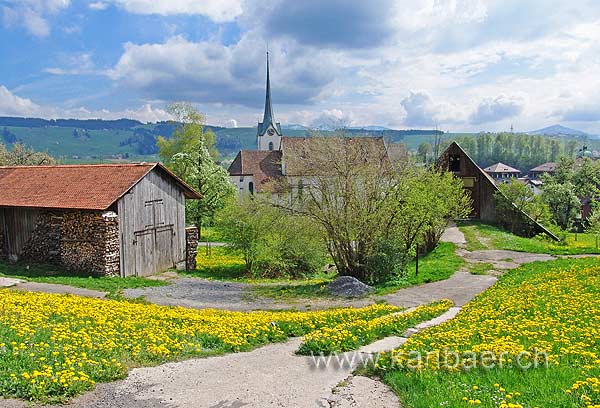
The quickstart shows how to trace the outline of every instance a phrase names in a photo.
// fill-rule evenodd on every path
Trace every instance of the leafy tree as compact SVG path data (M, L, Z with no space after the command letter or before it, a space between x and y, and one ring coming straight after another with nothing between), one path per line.
M570 182L561 183L555 182L545 182L541 198L548 205L553 221L560 227L565 230L571 227L572 223L578 215L580 210L581 204L579 199L575 193L575 186Z
M432 145L426 142L422 142L424 143L419 144L417 152L417 154L424 163L428 162L428 157L432 152Z
M0 142L0 165L12 166L19 165L48 165L56 163L55 159L47 153L43 152L38 152L20 143L15 143L11 149L8 149Z
M177 117L181 124L169 140L160 136L157 143L159 147L159 155L164 164L181 178L200 192L203 197L199 200L187 200L186 205L186 219L194 224L201 230L202 223L213 218L215 211L223 207L228 199L235 194L235 189L229 180L229 176L226 170L215 162L215 157L219 156L214 145L214 133L204 131L204 116L195 110L191 105L184 103L177 103L170 106L170 112Z
M339 274L352 276L364 281L373 282L384 280L405 270L406 263L416 244L423 241L426 233L445 224L447 219L467 213L468 203L459 181L448 175L442 175L430 169L424 169L402 161L400 169L388 160L385 150L355 142L345 137L308 138L296 154L286 155L286 166L294 169L308 179L303 194L292 200L276 200L271 204L293 215L305 217L320 225L329 252L337 268ZM283 181L273 186L274 190L283 190L290 187Z
M600 235L600 210L596 209L595 209L586 221L587 221L587 229L586 227L587 232L595 235L596 241L596 248L598 248L598 243Z
M550 219L550 214L548 206L542 200L540 196L536 196L532 190L523 183L513 179L509 182L500 184L498 187L500 191L495 193L494 197L498 219L502 220L502 224L515 233L516 228L523 227L520 224L521 217L519 213L521 211L527 214L536 222L543 224L548 223Z

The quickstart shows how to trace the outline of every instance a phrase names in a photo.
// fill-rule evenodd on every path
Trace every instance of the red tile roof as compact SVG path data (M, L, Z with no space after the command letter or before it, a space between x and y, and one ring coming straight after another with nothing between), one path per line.
M136 184L147 174L155 168L159 169L177 182L184 191L187 198L200 198L199 194L159 163L144 163L140 164L114 164L80 165L26 166L0 166L0 207L9 207L56 208L102 210L107 209Z
M273 181L282 176L281 160L282 156L282 151L255 151L241 150L238 154L228 169L230 175L234 176L239 175L252 175L254 179L254 184L256 187L256 191L261 191L261 187L269 181Z

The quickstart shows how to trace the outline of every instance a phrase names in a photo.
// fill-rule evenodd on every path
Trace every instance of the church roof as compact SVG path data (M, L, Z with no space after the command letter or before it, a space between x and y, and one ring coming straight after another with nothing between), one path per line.
M281 143L281 150L283 151L286 176L311 175L312 169L303 165L302 160L285 161L285 157L289 155L301 159L306 156L307 152L310 152L310 143L315 143L324 137L287 137L283 136ZM380 160L384 157L388 157L383 137L337 137L336 139L345 144L359 144L364 152L364 156L366 160ZM327 137L327 139L334 139L333 137ZM335 161L335 156L330 159Z
M514 168L505 164L499 162L497 163L492 165L484 169L485 172L494 173L520 173L520 170Z
M282 151L257 151L241 150L238 154L228 169L230 175L235 176L252 175L254 179L254 184L257 192L261 191L261 187L266 183L282 176L281 161Z
M258 124L258 134L263 136L268 129L269 125L271 125L275 128L279 135L281 135L280 123L276 122L274 118L272 104L271 95L270 80L269 63L268 52L267 55L267 68L266 87L265 106L263 118L263 121Z

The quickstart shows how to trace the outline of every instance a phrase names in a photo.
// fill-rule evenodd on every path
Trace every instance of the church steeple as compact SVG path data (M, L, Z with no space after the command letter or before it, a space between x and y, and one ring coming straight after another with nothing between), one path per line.
M265 109L264 108L263 124L268 124L272 122L274 118L273 116L273 112L271 98L270 78L269 61L269 55L267 50L266 86Z
M267 64L266 69L266 83L265 106L264 110L263 121L258 123L257 136L257 144L258 150L279 150L281 138L281 130L280 123L275 122L272 105L271 95L270 78L269 53L267 52L266 60Z

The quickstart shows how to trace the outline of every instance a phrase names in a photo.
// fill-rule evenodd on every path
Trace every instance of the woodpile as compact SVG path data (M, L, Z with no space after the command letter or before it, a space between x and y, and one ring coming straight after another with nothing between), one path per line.
M57 211L42 211L36 222L35 228L33 233L23 248L23 258L31 261L43 263L49 262L52 263L60 263L61 225L63 221L63 212Z
M186 241L186 270L196 270L196 260L198 248L199 235L197 227L189 227L185 229Z
M70 270L88 275L119 276L120 250L118 216L114 212L88 211L80 211L72 210L59 213L43 212L38 219L34 232L25 247L23 257L36 262L52 262L62 264Z
M6 252L5 248L6 244L6 240L4 234L4 226L1 221L2 221L1 216L0 218L0 259L6 259Z
M94 275L101 275L118 276L120 252L118 216L112 212L105 213L93 211L71 211L66 213L61 228L61 263L70 269Z

